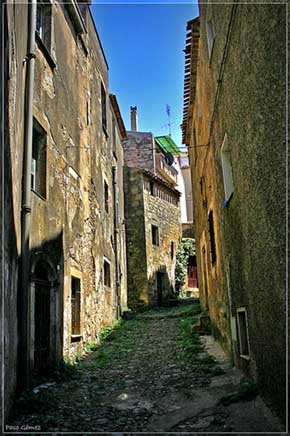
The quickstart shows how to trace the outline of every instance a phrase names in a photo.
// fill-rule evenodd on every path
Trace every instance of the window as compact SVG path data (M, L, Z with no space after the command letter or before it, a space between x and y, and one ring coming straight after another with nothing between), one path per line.
M150 184L150 193L153 197L154 195L154 190L155 192L154 186L154 182L151 181Z
M88 127L91 123L91 99L90 92L87 93L86 111L86 117L87 125Z
M35 119L33 121L33 136L32 151L31 174L31 189L41 196L42 198L46 199L46 167L47 139L47 135L45 131Z
M171 241L171 260L175 259L174 258L174 241Z
M107 134L107 120L106 103L106 92L104 87L102 83L101 84L101 101L102 119L102 126L106 134Z
M80 323L81 301L81 292L80 279L72 276L71 279L71 314L72 336L76 335L79 336L80 334Z
M37 3L37 15L36 30L39 37L45 46L49 53L51 50L51 5L46 3L44 3L38 0Z
M105 180L104 183L104 203L105 209L108 214L109 211L109 192L108 185Z
M225 201L224 205L226 206L231 198L233 193L233 188L232 169L230 160L230 156L228 143L227 138L227 134L225 134L225 135L221 149L221 160L223 175L224 188L225 196Z
M208 20L210 21L206 21L206 29L208 48L209 56L211 59L211 57L213 46L215 35L214 28L212 20Z
M237 310L238 332L239 342L240 352L240 356L244 358L249 359L249 353L250 355L249 348L248 328L247 321L247 313L245 308L239 308Z
M209 230L210 239L211 255L211 263L214 264L216 263L216 247L215 243L214 224L213 212L214 211L210 210L208 218Z
M157 226L153 225L152 226L152 244L156 246L159 246L159 230Z
M104 258L103 274L104 284L105 286L110 287L111 287L111 283L110 268L110 261Z

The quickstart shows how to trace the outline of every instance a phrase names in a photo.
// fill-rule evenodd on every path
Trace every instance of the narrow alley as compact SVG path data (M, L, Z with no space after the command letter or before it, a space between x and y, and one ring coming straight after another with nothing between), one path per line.
M2 7L3 46L2 131L3 148L1 256L2 297L0 301L2 334L0 338L1 394L0 412L2 434L112 434L122 436L128 433L263 433L288 434L289 377L288 244L288 99L287 57L290 2L241 2L138 0L105 2L94 0L8 0Z
M197 325L200 311L198 299L191 305L180 304L174 307L146 311L127 320L123 320L112 329L105 332L100 346L95 348L91 344L91 351L74 367L65 367L63 374L54 375L51 382L35 389L28 394L20 398L14 411L14 417L6 429L14 432L22 429L27 431L60 432L70 431L87 432L200 432L215 432L278 431L279 425L256 393L256 388L244 380L240 372L231 365L211 336L200 336L194 330L193 325Z

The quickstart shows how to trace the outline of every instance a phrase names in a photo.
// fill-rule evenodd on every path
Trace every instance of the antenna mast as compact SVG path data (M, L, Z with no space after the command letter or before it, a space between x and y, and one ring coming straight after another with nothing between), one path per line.
M166 111L168 118L168 125L167 123L169 131L169 136L171 136L171 124L170 113L170 109L171 109L169 105L167 103L166 107Z

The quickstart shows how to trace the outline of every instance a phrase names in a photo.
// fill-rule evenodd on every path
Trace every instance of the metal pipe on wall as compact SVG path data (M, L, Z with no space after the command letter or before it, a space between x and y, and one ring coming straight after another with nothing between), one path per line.
M21 279L19 289L19 352L19 384L21 388L29 387L31 370L30 365L30 304L29 281L30 259L29 243L30 235L31 197L31 172L32 152L33 130L33 106L34 84L35 58L35 40L36 24L37 0L30 0L28 7L28 39L27 54L24 60L26 64L25 103L24 128L23 170L22 181L22 199L21 222Z

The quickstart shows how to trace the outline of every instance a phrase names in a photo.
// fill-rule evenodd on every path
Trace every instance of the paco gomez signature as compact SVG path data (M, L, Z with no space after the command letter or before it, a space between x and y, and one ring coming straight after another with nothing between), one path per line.
M41 426L37 425L36 426L26 425L20 425L22 426L16 425L5 425L5 430L7 431L11 431L15 432L20 431L41 431Z

